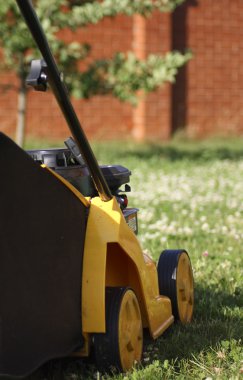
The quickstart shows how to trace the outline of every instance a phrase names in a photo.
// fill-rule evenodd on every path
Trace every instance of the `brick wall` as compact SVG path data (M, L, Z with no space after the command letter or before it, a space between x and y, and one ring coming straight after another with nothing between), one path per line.
M146 96L142 92L140 95L140 100L137 107L133 111L133 128L132 132L134 137L138 140L142 140L145 136L149 139L159 138L160 139L168 139L170 135L171 99L170 101L171 91L171 86L165 85L164 87L157 91ZM134 16L134 22L133 49L138 57L141 59L145 59L148 54L162 54L171 50L170 32L171 28L171 17L167 14L155 13L150 19L146 20L140 16Z
M82 41L89 42L93 47L91 58L110 56L118 50L134 50L138 57L143 58L150 53L163 53L172 49L183 50L190 47L194 54L194 58L186 67L180 70L176 84L172 86L168 85L146 97L141 92L139 106L135 108L110 97L97 96L87 101L74 100L74 105L88 137L101 138L118 138L130 136L140 140L145 137L149 139L167 139L174 133L182 129L187 135L195 137L204 137L212 135L243 134L243 3L239 0L187 0L183 5L177 8L173 15L156 13L148 21L137 15L131 18L123 16L104 20L99 24L79 31L75 37ZM28 98L27 134L51 138L65 138L69 133L61 114L51 94L29 92ZM16 121L16 108L17 100L15 91L5 89L8 82L18 85L13 75L0 75L0 84L6 86L0 92L0 129L13 137ZM75 38L71 32L67 31L64 38L71 39Z
M167 84L155 92L148 95L146 103L146 129L148 138L155 139L168 139L171 134L171 86ZM155 13L152 18L147 20L147 37L146 42L147 50L147 54L154 53L162 54L171 50L171 15L167 14Z
M243 7L243 2L239 0L190 0L177 9L173 16L172 39L174 48L179 49L190 47L194 54L194 58L185 69L181 70L177 83L173 88L172 105L173 109L172 120L172 127L174 131L181 128L186 128L187 135L200 137L216 135L243 134Z

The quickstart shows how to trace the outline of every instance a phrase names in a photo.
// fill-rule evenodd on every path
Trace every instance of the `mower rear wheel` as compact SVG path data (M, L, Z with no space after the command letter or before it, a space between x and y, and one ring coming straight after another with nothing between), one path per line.
M184 250L166 250L161 253L157 266L160 295L168 296L170 298L172 305L172 312L176 320L178 320L184 324L189 322L192 320L194 304L194 287L192 267L188 253Z
M106 371L113 368L122 371L126 371L132 368L135 362L139 362L141 360L143 345L143 328L139 304L136 295L132 289L125 287L119 288L107 288L106 293L106 333L94 334L94 340L93 338L95 358L99 369L103 371Z

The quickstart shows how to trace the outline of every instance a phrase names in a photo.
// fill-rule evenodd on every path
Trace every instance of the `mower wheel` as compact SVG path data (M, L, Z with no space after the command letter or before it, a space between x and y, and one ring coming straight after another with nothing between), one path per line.
M94 351L95 357L98 368L102 371L107 371L111 369L115 369L121 371L126 371L132 368L135 362L139 362L141 360L143 344L143 328L139 304L136 296L133 290L127 287L121 287L117 288L106 288L106 333L98 333L93 335Z
M172 312L176 320L180 321L184 324L190 322L192 319L194 303L194 287L192 267L188 253L184 250L166 250L161 253L157 268L160 294L170 298L172 305Z

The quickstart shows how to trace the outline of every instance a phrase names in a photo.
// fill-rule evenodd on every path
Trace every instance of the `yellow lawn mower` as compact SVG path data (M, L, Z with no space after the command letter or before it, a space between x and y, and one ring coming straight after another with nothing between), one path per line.
M155 340L176 320L186 323L191 321L193 312L193 276L189 256L185 250L167 250L162 252L157 265L148 255L144 254L137 239L137 209L127 207L127 195L131 171L119 165L99 166L78 120L36 14L30 0L16 0L26 22L41 52L43 59L32 62L27 84L40 91L45 91L49 83L73 136L67 140L65 149L50 149L26 152L20 148L8 137L0 133L0 286L0 378L26 376L48 360L59 357L72 356L88 357L93 351L98 367L107 370L112 367L122 371L130 370L135 363L141 360L143 348L143 331L146 327Z

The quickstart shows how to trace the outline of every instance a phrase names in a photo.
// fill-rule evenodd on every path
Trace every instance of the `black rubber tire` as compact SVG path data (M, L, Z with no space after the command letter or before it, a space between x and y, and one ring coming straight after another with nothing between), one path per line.
M179 258L183 253L187 255L190 263L190 259L188 253L182 249L176 250L164 250L161 254L157 265L159 288L160 294L169 297L171 301L172 307L172 313L175 317L175 321L181 321L180 314L179 306L179 302L177 294L177 273Z
M119 348L119 316L121 305L123 298L128 290L132 290L128 287L107 287L106 290L106 333L99 333L93 334L93 345L94 355L97 367L101 372L109 372L110 370L123 371L125 370L122 367ZM142 357L142 351L141 354Z

